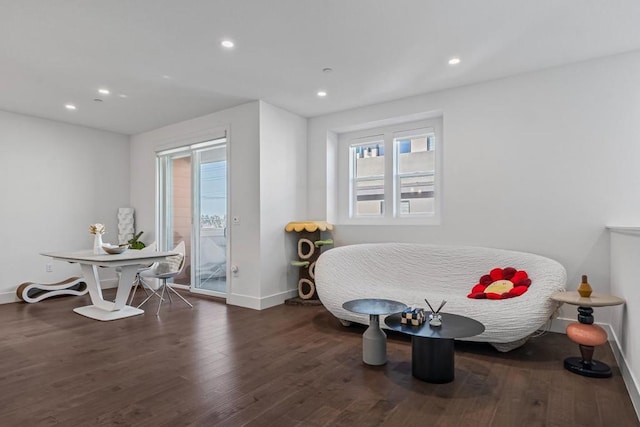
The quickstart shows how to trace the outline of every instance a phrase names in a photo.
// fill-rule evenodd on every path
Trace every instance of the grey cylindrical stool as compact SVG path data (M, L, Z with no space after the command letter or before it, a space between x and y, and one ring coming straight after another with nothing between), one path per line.
M369 314L369 326L363 335L363 363L376 366L383 365L387 362L386 349L386 335L380 328L379 315L386 315L403 311L407 306L400 302L390 300L370 298L371 299L358 299L345 302L342 306L344 309L356 313L365 314Z
M369 365L383 365L387 362L386 349L387 346L386 335L380 328L379 323L379 315L370 314L369 319L370 317L370 323L368 328L363 335L363 362Z

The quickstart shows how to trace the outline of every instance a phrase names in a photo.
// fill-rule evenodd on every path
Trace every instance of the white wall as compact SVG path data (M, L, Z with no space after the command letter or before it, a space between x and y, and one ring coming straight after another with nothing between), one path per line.
M258 309L283 302L290 285L286 281L286 267L290 259L283 248L283 229L290 216L297 213L293 206L306 207L306 200L296 201L304 191L304 173L296 172L295 159L305 161L304 140L306 133L305 120L264 103L258 101L133 136L131 148L131 204L136 210L137 230L145 230L144 241L155 240L155 152L162 149L203 141L222 130L228 130L230 184L229 204L230 210L229 217L239 217L240 225L229 224L230 252L227 264L239 266L239 276L229 275L227 283L229 287L228 303ZM280 155L293 157L289 160L283 161ZM299 183L295 183L295 175L302 176ZM272 199L282 204L275 207ZM260 158L264 153L266 160ZM264 238L271 239L263 243Z
M640 153L640 129L637 125L640 113L640 53L636 52L519 76L361 108L337 114L314 118L309 121L309 214L317 218L332 216L325 200L334 196L325 190L335 177L326 174L334 166L327 163L327 135L354 125L397 117L441 111L444 119L444 185L442 226L396 226L380 227L338 225L334 233L337 245L376 241L409 241L501 247L538 253L558 260L567 268L569 288L577 286L581 274L587 274L596 291L609 292L609 242L604 226L611 221L640 216L640 198L633 196L640 187L640 169L637 164ZM607 310L600 319L609 322ZM567 316L574 317L573 311L569 309Z
M297 295L298 268L290 267L290 261L297 258L296 236L284 232L284 227L288 222L306 220L306 150L307 120L264 102L260 102L260 217L261 287L262 307L281 303L284 299Z
M228 134L228 156L230 193L228 199L229 217L239 216L241 220L240 225L229 224L230 251L227 266L234 264L239 266L240 274L236 277L229 275L227 284L230 289L228 303L246 306L260 298L260 270L252 266L259 266L259 187L259 102L253 102L243 105L133 136L131 147L131 204L136 210L137 230L144 230L145 242L155 240L156 220L155 214L156 198L156 151L167 148L183 146L192 143L205 141L226 130Z
M86 249L92 248L93 236L88 233L88 225L98 222L106 224L105 242L117 243L117 209L129 205L129 144L127 136L68 124L0 111L0 181L1 185L0 230L0 257L2 264L0 271L0 302L15 302L15 290L20 283L27 281L50 283L81 274L78 265L55 261L38 254L44 251ZM53 263L53 272L45 273L46 263ZM116 277L106 271L101 273L103 278Z
M639 390L640 384L638 380L640 376L640 335L637 331L637 326L640 322L640 291L639 287L640 269L640 228L637 228L635 232L621 231L612 231L610 236L611 240L611 293L625 299L626 303L615 308L612 323L612 329L615 340L620 349L620 354L616 354L618 362L626 382L629 393L639 416L640 416L640 397ZM634 223L624 224L640 227L640 220Z

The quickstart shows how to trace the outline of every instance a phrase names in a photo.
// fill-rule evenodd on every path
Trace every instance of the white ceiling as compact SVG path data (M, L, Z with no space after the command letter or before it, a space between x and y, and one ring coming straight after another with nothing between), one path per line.
M258 99L308 118L341 110L593 58L640 49L640 0L215 0L0 0L0 109L128 134L145 131ZM218 44L226 37L233 39L237 47L228 52ZM457 67L448 66L447 59L457 55L463 60ZM105 86L113 92L108 96L98 96L97 89ZM64 103L76 103L77 111L66 111ZM318 89L327 89L327 98L317 98ZM334 72L322 73L323 67L332 67Z

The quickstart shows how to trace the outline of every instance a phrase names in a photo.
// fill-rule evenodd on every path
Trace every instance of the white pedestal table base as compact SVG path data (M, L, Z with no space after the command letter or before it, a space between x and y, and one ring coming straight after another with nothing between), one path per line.
M128 305L119 310L113 311L106 311L93 305L88 306L74 308L73 311L86 317L102 321L107 321L125 318L143 314L145 311Z

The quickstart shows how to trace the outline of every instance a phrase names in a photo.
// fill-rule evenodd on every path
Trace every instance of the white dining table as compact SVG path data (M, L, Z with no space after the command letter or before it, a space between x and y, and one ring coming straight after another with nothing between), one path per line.
M140 267L163 261L168 257L179 254L175 252L163 252L128 250L121 254L94 254L92 250L77 251L45 252L40 254L57 260L80 264L82 271L90 296L92 305L74 308L74 312L93 319L103 321L109 321L143 314L144 310L127 305L125 305L137 272ZM97 267L115 268L120 266L120 271L115 301L106 301L103 296Z

